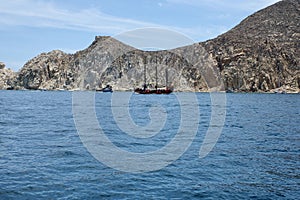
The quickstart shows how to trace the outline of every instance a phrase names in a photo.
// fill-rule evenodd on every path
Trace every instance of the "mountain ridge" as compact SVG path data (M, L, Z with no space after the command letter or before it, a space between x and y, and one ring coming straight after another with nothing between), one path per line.
M147 83L153 84L155 75L154 65L159 65L159 83L173 85L176 91L209 91L216 90L220 91L255 92L271 92L282 90L289 92L300 92L300 1L294 0L284 0L256 12L243 20L236 26L227 32L213 39L187 46L167 51L148 52L139 50L125 44L109 36L97 36L90 46L73 54L67 54L61 51L55 50L47 53L43 53L28 61L19 72L0 77L3 83L0 82L0 89L39 89L52 90L61 89L70 90L79 89L96 90L108 84L112 85L115 90L131 90L142 85L144 67L147 66ZM165 83L164 74L166 69L169 69L170 83ZM2 67L0 73L5 74ZM197 62L202 65L196 66Z

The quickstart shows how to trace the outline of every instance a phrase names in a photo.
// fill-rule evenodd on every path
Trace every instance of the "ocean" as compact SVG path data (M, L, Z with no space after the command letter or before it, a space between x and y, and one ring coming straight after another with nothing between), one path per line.
M81 99L81 110L76 110L77 103L76 96L80 92L54 91L0 91L0 199L205 199L298 199L300 195L300 94L253 94L233 93L223 94L221 98L227 102L224 112L216 116L224 116L224 123L213 123L213 104L212 96L208 93L176 93L168 95L140 95L127 92L101 93L86 92L89 97L93 97L95 101L94 107L90 107L89 99ZM213 148L204 156L198 156L210 126L215 131L221 131L211 142ZM98 139L98 135L85 135L84 131L95 132L102 130L102 140ZM164 147L177 145L166 154ZM193 95L198 102L189 103ZM179 143L173 143L176 136ZM96 124L89 116L96 119ZM128 152L129 157L123 156ZM141 155L141 159L135 159Z

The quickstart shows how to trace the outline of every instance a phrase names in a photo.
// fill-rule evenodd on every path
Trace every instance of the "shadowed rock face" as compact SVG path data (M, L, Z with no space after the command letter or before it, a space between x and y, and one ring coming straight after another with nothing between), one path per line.
M150 85L155 85L156 66L159 86L173 86L175 90L182 91L233 90L251 92L268 92L281 87L290 91L299 92L300 82L300 2L296 0L284 0L251 15L230 31L212 40L172 50L152 52L138 50L122 43L110 37L96 37L94 42L86 49L73 54L66 54L60 51L55 51L41 54L26 63L22 69L17 74L16 78L12 78L3 89L8 87L34 89L88 89L92 90L101 88L108 84L112 85L115 90L132 90L136 87L142 87L144 80L144 72L146 68L146 82ZM168 83L166 83L166 70L168 75Z

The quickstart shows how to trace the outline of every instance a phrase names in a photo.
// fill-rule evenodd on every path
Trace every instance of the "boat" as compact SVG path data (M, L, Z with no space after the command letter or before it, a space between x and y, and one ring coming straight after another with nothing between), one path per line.
M228 89L224 92L229 93L233 93L235 92L231 89Z
M113 86L107 85L106 86L106 87L99 90L95 90L97 91L108 92L113 92L112 87Z
M148 88L146 81L146 65L144 68L144 83L142 88L138 88L134 89L134 92L140 94L169 94L173 92L173 89L169 87L168 86L168 72L166 68L166 86L163 88L158 88L158 77L157 65L156 68L156 81L155 88L151 89L152 88Z
M272 91L276 94L287 94L286 90L284 89L279 88Z
M171 89L167 87L165 88L150 89L146 88L145 89L143 88L136 88L134 91L139 94L169 94L173 92L172 89Z

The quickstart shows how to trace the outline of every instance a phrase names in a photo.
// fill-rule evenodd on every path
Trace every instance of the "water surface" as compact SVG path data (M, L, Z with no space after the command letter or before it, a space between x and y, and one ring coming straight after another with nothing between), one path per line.
M110 168L98 161L86 150L77 133L74 123L72 112L72 92L6 91L0 91L0 199L32 199L36 198L57 199L135 199L139 198L156 199L194 199L198 198L209 199L297 199L300 195L300 95L284 94L227 94L227 115L222 134L212 152L206 157L202 159L198 158L200 146L209 125L211 110L209 93L198 93L200 117L199 129L197 135L189 149L177 160L170 165L158 171L135 174L121 172ZM96 93L96 110L100 125L114 144L126 150L137 152L145 152L158 149L167 144L177 132L180 121L180 112L178 103L174 95L164 96L155 96L133 95L129 104L132 117L136 124L144 126L149 123L149 108L158 105L164 107L167 114L167 120L163 129L157 136L147 139L140 139L129 137L119 129L113 118L110 107L111 94Z

